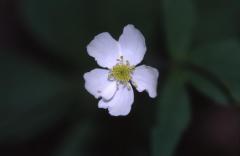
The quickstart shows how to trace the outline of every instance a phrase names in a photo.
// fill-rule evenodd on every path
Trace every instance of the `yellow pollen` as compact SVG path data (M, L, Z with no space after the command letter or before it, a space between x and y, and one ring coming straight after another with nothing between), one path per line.
M131 76L134 69L134 66L130 66L127 60L126 64L123 63L123 58L121 57L120 63L116 64L111 70L111 72L109 76L110 78L114 78L117 81L123 84L127 84L131 79L132 78Z

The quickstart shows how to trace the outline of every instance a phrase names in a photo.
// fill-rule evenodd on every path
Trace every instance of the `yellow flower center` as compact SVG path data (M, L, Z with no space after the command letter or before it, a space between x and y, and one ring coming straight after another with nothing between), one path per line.
M117 81L123 84L126 84L131 80L132 76L131 78L132 73L134 70L134 66L130 66L129 62L127 60L126 63L124 63L123 58L124 57L120 57L121 58L117 61L121 62L117 64L111 69L111 71L109 76L110 80L112 78Z
M124 82L128 82L131 78L131 74L133 70L130 66L122 64L119 64L115 65L112 69L112 75L116 80Z

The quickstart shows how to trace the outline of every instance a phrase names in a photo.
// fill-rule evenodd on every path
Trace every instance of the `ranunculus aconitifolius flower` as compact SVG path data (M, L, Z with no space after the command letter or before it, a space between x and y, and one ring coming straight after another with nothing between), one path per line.
M84 74L85 84L86 90L96 98L100 98L98 105L99 108L109 109L108 110L111 116L124 116L129 114L132 105L134 101L134 94L132 86L134 86L137 91L141 92L145 90L148 92L149 96L153 98L157 96L157 83L159 74L157 69L149 66L144 65L136 66L143 60L146 50L145 39L141 32L132 25L126 25L118 41L115 40L109 33L105 32L98 35L89 43L87 47L87 51L90 56L94 57L97 62L99 66L103 67L103 69L99 68L94 69L91 71Z

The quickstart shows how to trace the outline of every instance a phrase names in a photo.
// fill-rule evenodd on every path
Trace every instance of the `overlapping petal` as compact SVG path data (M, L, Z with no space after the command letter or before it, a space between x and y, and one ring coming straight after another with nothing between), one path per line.
M95 38L88 44L87 48L88 54L93 57L94 57L97 62L99 66L104 67L111 68L115 65L117 61L116 61L119 57L120 53L119 49L119 45L118 43L109 33L105 32L95 36Z
M144 91L145 89L148 92L149 96L153 98L157 96L157 87L158 77L159 75L158 70L152 67L144 65L143 65L136 67L133 73L132 78L132 82L136 84L136 89L140 92Z
M109 71L104 69L95 69L91 71L84 74L85 83L85 87L87 91L97 98L101 97L106 100L108 100L112 98L116 91L117 87L116 82L114 81L109 81L108 79L108 75Z
M119 63L120 56L123 56L124 61L129 61L130 65L136 65L140 63L143 59L146 51L145 39L141 32L132 25L131 24L124 27L122 35L119 37L119 41L116 41L109 33L105 32L98 35L91 41L87 47L88 54L93 57L101 67L107 68L110 70L100 69L95 69L89 72L84 74L85 83L85 87L88 92L97 98L101 98L97 106L100 108L108 109L110 115L115 116L123 116L128 115L131 109L132 105L134 101L134 94L132 86L130 86L119 84L117 86L118 81L112 81L108 80L108 76L113 66ZM134 72L133 72L131 81L135 85L137 90L141 92L145 90L148 92L149 96L153 98L157 96L157 84L159 74L157 69L144 65L135 68Z
M124 59L128 60L129 61L131 65L136 65L140 63L143 59L146 51L145 39L141 32L132 25L130 24L126 26L125 26L122 34L119 39L120 49L120 53L123 55Z
M113 116L123 116L128 115L131 109L131 107L134 101L134 95L132 87L128 88L127 86L120 85L118 89L115 94L112 98L113 99L107 100L101 99L99 102L98 107L101 108L108 108L109 114L111 114Z

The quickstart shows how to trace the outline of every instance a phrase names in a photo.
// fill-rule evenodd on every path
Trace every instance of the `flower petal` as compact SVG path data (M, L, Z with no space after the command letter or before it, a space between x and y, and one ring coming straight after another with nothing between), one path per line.
M141 32L132 25L128 25L126 26L125 26L122 34L119 39L120 47L121 47L121 51L120 51L124 58L124 59L129 61L131 65L136 65L140 63L142 61L146 51L145 39Z
M94 57L97 62L99 66L103 67L112 68L117 62L116 60L118 59L120 54L119 51L119 45L118 43L109 33L105 32L95 36L95 38L88 44L87 48L88 54L93 57Z
M85 87L87 91L97 98L101 97L107 100L111 99L116 91L117 87L116 82L108 80L108 75L109 71L104 69L95 69L91 71L84 74L85 83Z
M124 116L128 115L131 109L131 107L134 101L134 96L133 89L130 85L130 90L128 87L124 86L121 85L117 91L116 92L112 99L108 100L109 101L102 99L100 100L98 106L100 108L108 108L109 114L113 116Z
M141 92L145 90L148 92L149 96L153 98L157 96L157 85L159 73L158 70L152 67L144 65L142 65L137 67L136 67L133 73L132 78L132 83L135 84L136 88L139 92Z

